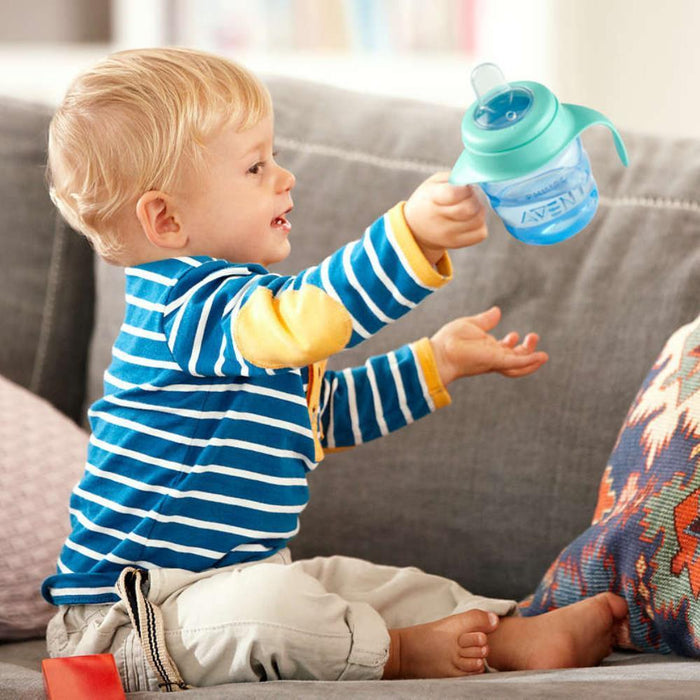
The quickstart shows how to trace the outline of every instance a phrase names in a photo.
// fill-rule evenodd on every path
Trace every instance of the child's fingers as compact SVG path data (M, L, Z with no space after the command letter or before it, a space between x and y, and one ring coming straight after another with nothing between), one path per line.
M545 353L541 351L527 355L511 355L499 371L506 376L511 377L520 377L528 375L534 372L547 362L550 357Z
M444 182L432 182L431 196L435 204L445 208L464 206L470 211L473 207L473 212L467 216L472 216L478 213L479 209L483 206L476 196L472 187L468 185L453 185L446 181ZM457 215L456 211L453 216Z
M514 350L517 345L519 340L519 334L516 332L510 332L501 339L500 343L504 346Z
M481 222L481 217L476 216L468 226L465 224L461 227L464 229L456 235L451 243L450 247L455 248L463 248L479 244L488 238L488 230L485 224Z
M533 353L536 349L539 342L539 336L535 333L528 333L521 344L516 344L510 346L517 355L525 355Z
M501 365L503 369L519 369L533 363L546 361L549 358L545 352L538 352L523 354L508 353L503 359Z
M525 349L531 352L534 352L540 339L538 334L534 333L528 333L525 337L522 344Z
M479 220L485 217L486 210L483 204L477 196L472 192L467 192L466 195L450 203L443 204L438 202L441 207L441 215L450 220L456 222L465 223L479 216Z
M483 214L478 214L470 218L461 220L444 218L442 217L438 220L441 234L451 247L461 247L464 243L463 239L471 237L478 233L481 241L488 236L488 231Z
M489 309L464 320L475 325L483 331L488 332L497 326L501 318L501 311L498 306L494 306Z
M523 377L528 376L539 370L543 363L539 362L520 369L514 370L505 370L500 373L509 378L519 378Z

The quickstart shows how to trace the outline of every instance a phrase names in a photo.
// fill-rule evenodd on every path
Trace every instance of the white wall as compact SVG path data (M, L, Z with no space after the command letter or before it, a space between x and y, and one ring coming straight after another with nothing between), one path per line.
M498 63L508 78L537 80L550 86L563 101L585 104L601 110L621 128L700 138L700 0L477 0L480 29L475 56L448 54L332 54L298 53L279 56L269 50L237 57L256 71L288 74L370 92L404 96L465 107L473 100L468 76L475 63L486 60ZM167 43L177 32L178 22L171 9L191 7L193 0L112 0L115 45L109 46L0 43L0 93L57 103L73 76L115 47ZM89 0L60 0L78 5ZM53 0L26 0L33 3Z
M546 84L564 101L584 104L602 111L621 128L647 132L700 138L700 0L480 0L482 25L477 58L498 63L509 79L530 79Z
M556 58L552 82L563 101L584 103L606 113L618 126L636 130L700 138L700 0L550 0L553 26L552 51Z
M479 0L477 7L479 30L477 38L477 62L490 61L499 65L507 79L518 80L533 80L551 86L556 62L552 59L553 49L552 37L556 29L553 22L553 8L557 0Z
M15 42L26 41L74 42L79 41L107 41L110 29L110 11L109 0L1 0L0 5L0 42L9 41Z

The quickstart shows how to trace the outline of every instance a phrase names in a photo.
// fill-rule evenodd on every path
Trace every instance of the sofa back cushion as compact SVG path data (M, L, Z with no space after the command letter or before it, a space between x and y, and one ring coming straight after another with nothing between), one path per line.
M2 320L2 340L0 344L0 373L45 398L76 421L80 419L84 398L88 343L92 324L93 302L93 255L85 240L70 230L58 214L50 200L44 177L49 109L9 99L0 99L0 237L4 245L0 257L0 316Z
M359 364L369 356L433 332L445 321L499 304L504 312L501 330L537 331L552 359L540 373L520 381L485 375L452 385L453 405L393 435L350 451L330 455L311 476L311 500L292 548L295 558L342 553L389 564L412 565L459 580L465 586L487 596L520 597L532 591L555 554L590 522L600 475L615 440L618 427L646 371L671 331L697 316L700 291L700 205L696 199L700 181L700 144L626 134L631 163L627 170L619 164L608 131L593 128L584 139L601 193L601 206L591 226L571 240L546 248L527 246L510 237L496 218L490 218L490 238L480 246L454 252L455 280L401 320L367 342L332 359L333 368ZM366 95L285 79L269 79L276 112L277 160L296 174L291 257L274 271L292 272L319 261L343 243L359 236L365 227L437 169L449 169L460 152L460 110ZM98 311L91 358L90 399L98 398L104 369L121 320L123 276L119 270L102 265L98 269Z

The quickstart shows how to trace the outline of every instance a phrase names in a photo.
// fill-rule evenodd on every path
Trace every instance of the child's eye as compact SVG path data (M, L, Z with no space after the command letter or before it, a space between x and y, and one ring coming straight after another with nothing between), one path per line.
M256 163L248 169L248 173L255 175L257 175L261 173L267 163L265 161L261 161ZM271 153L273 160L277 156L278 152L277 150Z

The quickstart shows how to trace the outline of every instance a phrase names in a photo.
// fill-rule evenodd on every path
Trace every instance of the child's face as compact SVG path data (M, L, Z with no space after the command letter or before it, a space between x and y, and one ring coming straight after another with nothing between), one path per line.
M296 182L293 174L278 165L273 158L273 121L270 115L248 130L237 132L231 127L227 127L207 144L206 160L208 167L203 176L195 180L191 179L180 209L182 221L188 234L188 248L191 255L205 255L242 263L259 263L265 266L285 259L290 251L288 236L292 226L285 217L292 207L291 190Z

